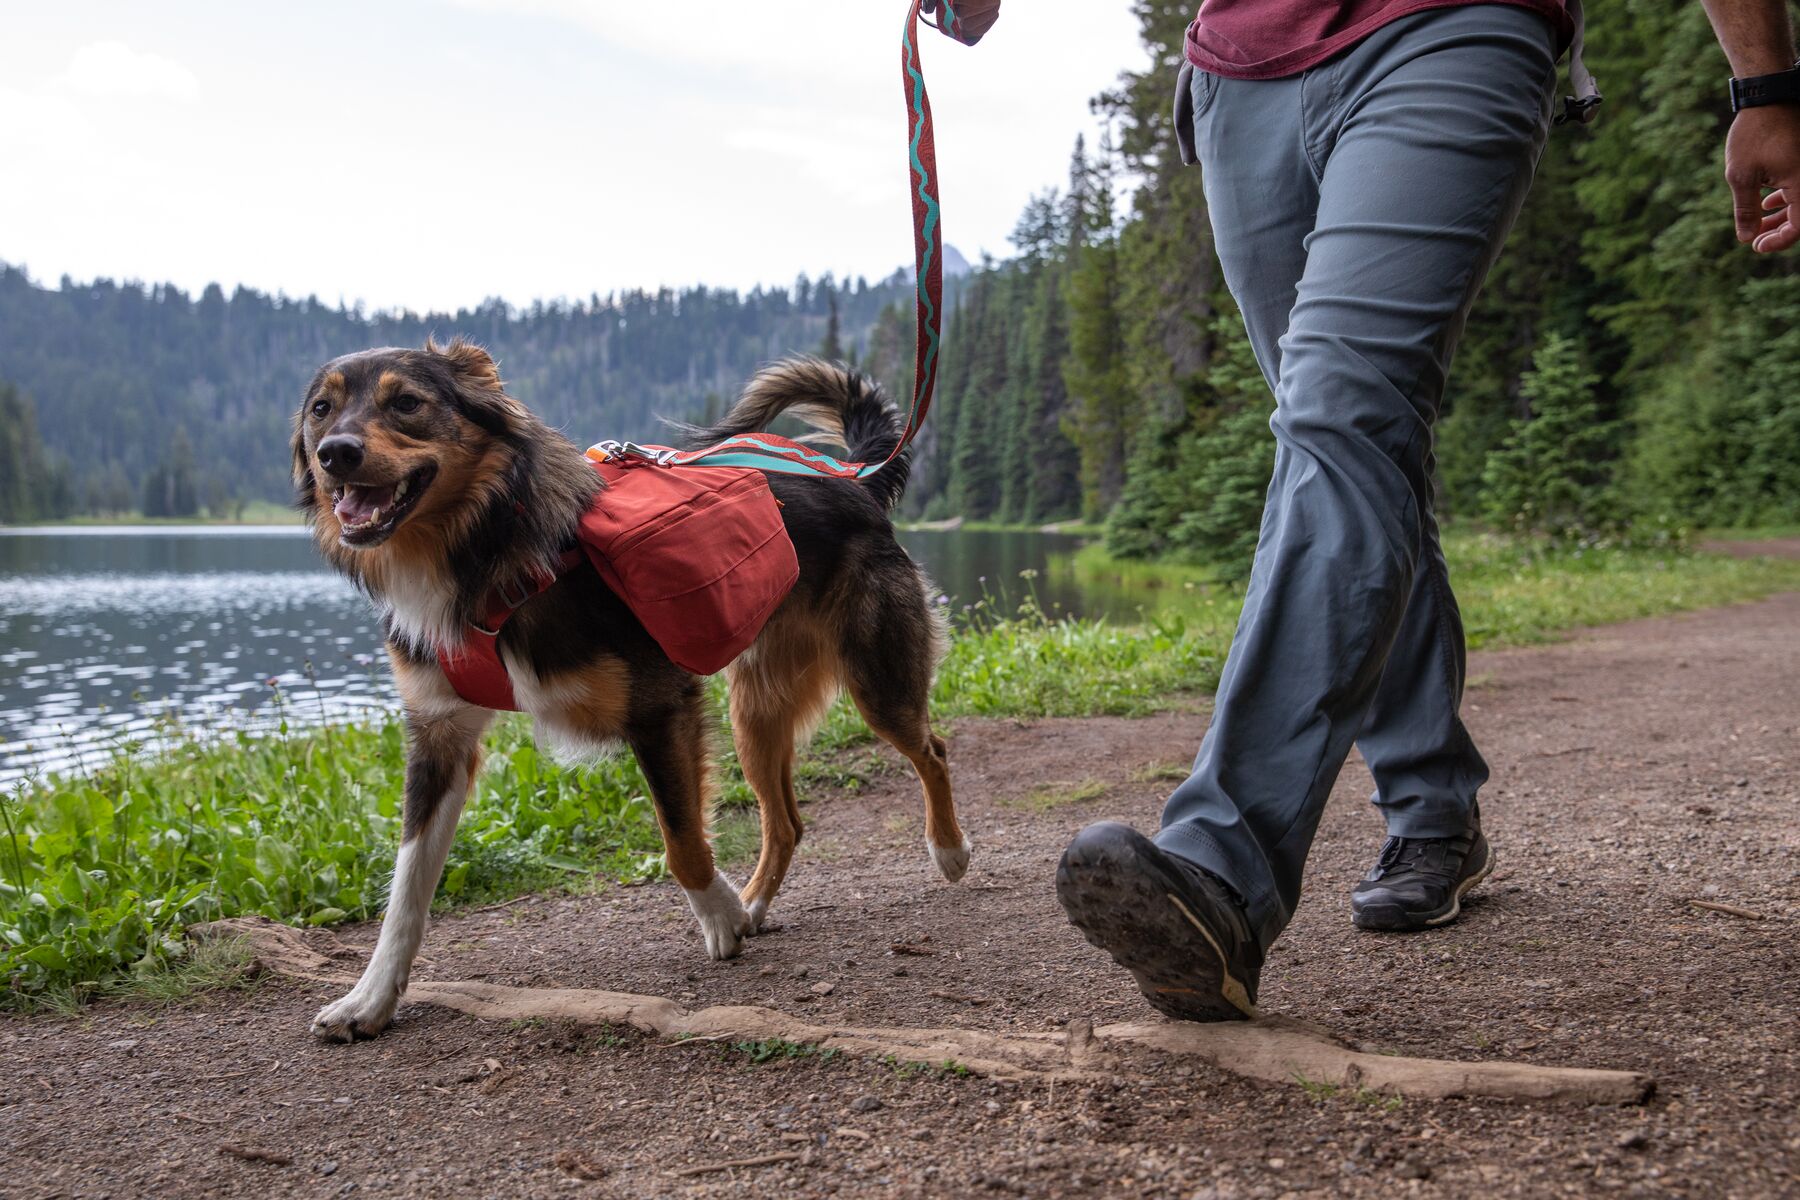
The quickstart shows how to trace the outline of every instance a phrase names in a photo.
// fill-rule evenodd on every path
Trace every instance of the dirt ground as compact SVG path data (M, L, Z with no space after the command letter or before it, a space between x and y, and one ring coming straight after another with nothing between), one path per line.
M780 1056L766 1063L721 1044L664 1043L626 1030L485 1020L411 1003L381 1039L348 1047L314 1043L307 1022L333 988L275 978L164 1010L102 1005L79 1018L0 1022L0 1196L1151 1196L1155 1197L1684 1195L1758 1197L1800 1194L1800 821L1800 594L1757 604L1609 627L1555 646L1475 655L1467 719L1496 770L1482 807L1500 868L1454 927L1410 937L1360 933L1350 926L1346 893L1381 843L1366 771L1353 760L1334 793L1309 866L1304 906L1264 971L1262 1007L1315 1021L1354 1041L1419 1056L1638 1069L1657 1079L1648 1105L1607 1107L1412 1099L1255 1082L1143 1051L1100 1083L1011 1083L845 1057ZM1199 740L1203 711L1139 720L965 721L952 729L952 768L977 855L963 885L939 881L924 854L917 786L895 767L859 793L810 795L807 839L768 932L731 963L710 963L673 885L537 898L437 921L414 977L661 994L687 1005L762 1004L828 1022L1043 1031L1074 1019L1141 1020L1149 1014L1126 978L1064 922L1050 887L1054 860L1076 827L1107 816L1153 826L1160 801ZM373 925L306 935L320 949L372 946ZM681 1169L780 1153L784 1161L682 1176ZM1763 919L1703 909L1694 900L1739 907Z

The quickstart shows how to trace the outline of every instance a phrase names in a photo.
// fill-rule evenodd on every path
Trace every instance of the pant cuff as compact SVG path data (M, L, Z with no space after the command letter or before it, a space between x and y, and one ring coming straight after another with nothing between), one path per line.
M1413 839L1454 837L1467 831L1472 823L1475 802L1460 803L1452 800L1426 800L1421 798L1395 804L1375 803L1384 820L1388 836Z

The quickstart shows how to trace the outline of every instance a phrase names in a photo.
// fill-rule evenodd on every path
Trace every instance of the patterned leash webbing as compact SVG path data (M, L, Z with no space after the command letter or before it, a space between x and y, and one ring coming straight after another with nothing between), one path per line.
M888 458L880 462L846 462L778 435L762 432L732 437L709 447L685 451L631 443L603 442L590 449L588 456L601 459L635 457L666 466L698 465L748 467L778 472L864 479L894 459L915 438L929 410L936 383L942 324L942 236L932 116L918 51L918 28L921 22L920 0L912 0L902 34L902 70L909 129L908 143L915 254L916 316L914 385L903 435ZM968 45L961 23L950 0L938 0L938 27Z

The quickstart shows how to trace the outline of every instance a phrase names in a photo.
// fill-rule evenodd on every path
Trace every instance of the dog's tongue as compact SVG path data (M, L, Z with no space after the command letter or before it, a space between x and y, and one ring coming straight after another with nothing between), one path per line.
M335 501L334 512L341 523L352 526L364 524L373 518L378 511L390 508L393 498L393 486L373 487L346 485L342 495Z

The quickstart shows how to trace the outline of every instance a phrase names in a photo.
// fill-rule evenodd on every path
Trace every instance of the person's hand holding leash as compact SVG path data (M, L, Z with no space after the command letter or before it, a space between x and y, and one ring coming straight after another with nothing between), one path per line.
M1726 143L1726 178L1732 193L1737 238L1758 253L1780 252L1800 244L1800 70L1785 0L1703 0L1709 16L1734 73L1730 93L1735 116Z
M961 0L954 4L955 14L960 22L960 37L966 44L973 45L991 28L998 19L1001 0ZM936 13L940 7L940 0L921 0L921 11L927 15ZM940 29L949 34L948 29L940 25Z
M1758 253L1782 252L1800 243L1800 104L1777 104L1742 110L1733 121L1726 143L1726 177L1732 191L1737 238ZM1774 188L1766 197L1760 193L1764 187Z

